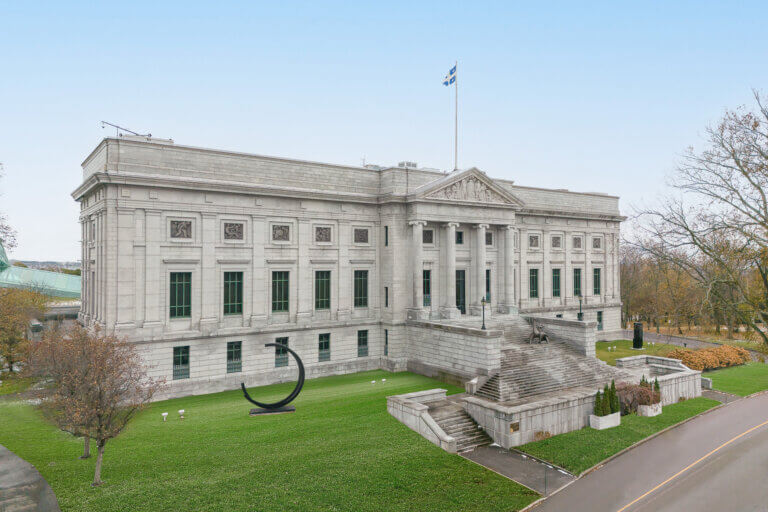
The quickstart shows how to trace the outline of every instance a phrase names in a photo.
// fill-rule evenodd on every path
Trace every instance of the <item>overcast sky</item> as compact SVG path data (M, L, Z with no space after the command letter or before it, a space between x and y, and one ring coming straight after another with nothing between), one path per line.
M99 128L102 119L184 144L346 164L416 162L425 167L452 169L453 92L440 82L455 60L459 61L459 168L475 166L495 177L510 179L521 185L604 192L621 196L621 211L628 214L632 205L654 200L665 188L665 178L688 145L700 146L705 126L717 121L725 109L751 102L751 88L765 90L768 77L768 8L766 2L623 2L548 2L306 2L106 2L0 2L0 158L7 174L0 184L0 208L19 232L19 246L10 256L19 259L79 260L78 207L69 194L81 183L81 162L109 131Z

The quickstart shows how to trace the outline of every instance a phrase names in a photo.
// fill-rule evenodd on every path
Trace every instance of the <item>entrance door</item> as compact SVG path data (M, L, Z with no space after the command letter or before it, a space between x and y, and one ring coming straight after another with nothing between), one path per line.
M466 314L465 283L465 270L456 270L456 307L460 310L461 314Z

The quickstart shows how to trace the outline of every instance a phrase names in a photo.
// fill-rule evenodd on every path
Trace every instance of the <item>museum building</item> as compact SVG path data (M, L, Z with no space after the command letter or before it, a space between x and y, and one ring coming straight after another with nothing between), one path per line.
M152 376L166 378L166 396L180 396L295 379L295 364L280 347L264 347L266 343L287 344L302 357L309 377L377 369L408 370L463 382L498 370L500 353L511 332L535 318L587 356L594 356L594 340L616 338L620 331L619 242L621 217L616 196L517 186L510 180L494 179L475 168L444 173L405 162L393 167L336 165L177 145L169 140L140 137L105 138L83 162L83 182L71 195L81 204L82 250L82 307L79 319L86 326L96 325L138 344ZM489 328L481 329L483 315Z

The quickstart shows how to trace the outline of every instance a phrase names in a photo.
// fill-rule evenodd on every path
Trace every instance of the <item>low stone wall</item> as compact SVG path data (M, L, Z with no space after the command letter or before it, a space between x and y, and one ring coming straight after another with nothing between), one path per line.
M468 327L449 325L435 322L411 320L407 324L408 334L410 341L408 351L408 370L431 377L435 377L446 381L461 384L479 375L490 375L500 368L501 354L501 347L503 340L503 330L484 330Z
M506 406L477 397L465 397L465 409L495 442L504 448L509 448L582 428L589 425L589 416L593 413L595 394L591 392L575 391L558 397L516 406Z
M424 403L445 399L447 391L443 389L434 389L430 390L387 397L387 409L389 414L434 444L451 453L457 453L457 443L455 439L445 433L429 414L429 407Z
M595 346L597 338L597 323L594 321L582 321L540 316L527 316L525 317L537 323L543 324L545 332L549 335L550 339L564 342L574 348L580 353L586 356L592 357L596 357Z
M700 371L693 370L682 364L681 360L657 356L640 355L616 359L616 367L632 370L640 380L642 374L650 381L658 379L660 387L662 406L676 403L682 398L687 399L701 396L702 377Z

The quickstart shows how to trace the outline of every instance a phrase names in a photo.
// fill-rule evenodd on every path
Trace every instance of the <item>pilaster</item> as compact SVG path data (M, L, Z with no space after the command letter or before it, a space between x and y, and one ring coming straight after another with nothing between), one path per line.
M460 317L460 312L456 305L456 228L460 225L455 222L449 222L444 227L442 234L443 239L441 245L442 260L441 295L440 317L446 319L454 319Z

